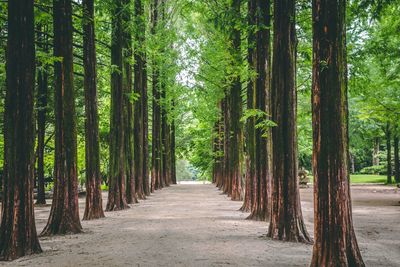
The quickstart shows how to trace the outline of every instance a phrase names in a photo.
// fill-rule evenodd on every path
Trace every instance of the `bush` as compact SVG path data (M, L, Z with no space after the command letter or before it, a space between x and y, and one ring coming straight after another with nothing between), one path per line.
M374 166L366 167L360 170L360 174L369 174L374 175L372 174L379 175L386 175L387 173L387 166L385 165L377 165L379 166Z

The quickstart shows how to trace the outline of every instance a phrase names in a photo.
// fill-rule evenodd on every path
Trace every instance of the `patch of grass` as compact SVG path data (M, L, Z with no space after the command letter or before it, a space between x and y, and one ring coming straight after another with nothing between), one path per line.
M372 175L362 174L359 174L355 175L351 175L351 179L350 177L351 183L358 184L363 184L361 183L369 184L384 183L382 184L386 183L387 179L387 177L383 175Z

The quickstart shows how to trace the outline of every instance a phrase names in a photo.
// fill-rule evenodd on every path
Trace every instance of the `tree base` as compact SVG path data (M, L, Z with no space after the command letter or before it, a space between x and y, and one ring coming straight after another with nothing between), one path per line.
M312 245L314 243L313 242L305 228L305 226L300 227L301 229L296 225L295 227L287 227L285 228L285 226L280 227L274 226L274 225L270 223L269 229L267 234L267 238L268 237L274 240L284 241L288 242L301 243ZM289 229L288 228L293 230L289 232L284 229Z
M42 250L38 242L32 246L32 248L20 249L17 248L11 249L11 246L7 245L2 245L6 247L4 249L0 249L0 261L12 261L25 256L42 253Z
M85 212L85 213L82 220L84 221L95 220L105 218L105 217L104 213L102 209L99 209L97 210L94 209L89 212Z
M75 222L74 223L72 219L65 219L61 222L54 222L48 223L40 235L40 237L49 236L60 235L77 234L82 233L82 226L81 228L80 222Z

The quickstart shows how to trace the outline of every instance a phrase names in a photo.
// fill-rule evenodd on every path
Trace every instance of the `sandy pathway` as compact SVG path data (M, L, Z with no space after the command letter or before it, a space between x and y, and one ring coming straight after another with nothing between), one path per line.
M231 201L220 193L213 185L179 185L164 189L126 211L106 213L107 219L83 223L85 234L46 238L41 238L41 243L45 252L39 255L23 258L12 263L0 263L5 266L184 266L306 266L310 263L312 246L308 245L271 241L264 237L267 227L266 223L243 220L247 215L238 211L242 203ZM392 190L361 189L353 189L353 196L355 200L354 217L357 233L364 258L368 266L400 266L400 209L398 205L399 194ZM302 190L303 210L308 229L312 233L312 216L311 189ZM37 226L40 231L43 227L48 217L49 207L36 208ZM84 199L80 199L80 205L83 209Z

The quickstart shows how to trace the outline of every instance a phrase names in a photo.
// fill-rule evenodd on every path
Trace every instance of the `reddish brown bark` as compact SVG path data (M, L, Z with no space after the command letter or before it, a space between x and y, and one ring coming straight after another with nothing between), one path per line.
M85 107L85 151L86 173L86 202L83 220L91 220L105 217L104 216L102 201L102 194L101 189L102 179L100 171L99 128L97 86L96 55L95 36L94 13L94 0L83 0L82 4L83 8L83 43L84 73Z
M176 135L175 131L176 131L175 121L173 118L171 125L171 144L170 142L171 150L170 160L171 162L171 180L172 184L177 184L176 173ZM172 104L173 108L175 108L175 103L173 99Z
M153 192L164 187L162 175L162 159L161 120L161 92L160 69L159 62L153 57L152 90L153 98L152 105L153 103L152 126L152 157L151 192ZM152 14L151 18L152 22L151 28L151 32L154 36L156 34L159 21L159 8L160 2L157 0L153 0L152 5Z
M22 1L9 1L8 6L8 23L7 52L6 89L4 125L4 172L3 191L0 233L0 260L13 260L23 256L42 252L37 235L34 214L33 193L35 157L34 158L35 135L34 104L35 62L34 31L34 0L24 0Z
M230 192L231 199L235 201L239 201L243 199L242 192L242 171L241 160L243 140L243 135L242 126L240 120L242 116L242 103L240 73L235 73L231 86L230 97L230 130L231 130L229 150L230 156L230 170L229 174ZM241 48L241 32L236 26L237 20L241 18L240 11L241 0L232 0L231 9L233 19L232 21L231 38L232 42L231 53L234 59L234 64L239 66L242 62L241 58L242 56L240 52Z
M123 0L119 0L114 2L112 21L112 30L111 59L111 63L118 68L118 70L114 70L111 75L111 107L110 140L109 193L106 211L112 211L125 209L129 207L127 203L125 187L126 173L125 141L124 110L123 70L123 45L124 47L123 36L124 32L123 27L122 20Z
M399 136L397 132L396 133L394 139L394 158L395 164L394 162L395 176L395 181L398 185L400 182L400 170L399 145Z
M221 188L224 194L228 194L229 197L231 192L230 173L230 156L229 152L230 142L230 111L229 113L230 107L230 98L227 91L225 94L224 99L222 104L223 118L223 123L224 121L223 128L223 143L224 141L223 148L224 155L223 162L222 186Z
M47 106L48 84L48 67L39 61L38 65L37 84L37 120L37 197L36 204L46 204L45 193L44 161L45 137L46 122ZM38 46L43 52L48 52L48 44L47 25L40 24L38 27L39 32L37 38L39 43Z
M313 256L311 266L365 266L359 250L353 226L348 165L349 148L348 139L347 75L346 48L346 28L345 24L346 0L313 0L313 49L314 53L313 64L312 104L313 116L313 141L314 203L314 241Z
M251 209L253 197L254 183L256 170L255 163L255 117L250 117L246 123L246 132L245 136L246 140L245 158L246 162L245 185L245 192L243 205L240 210L243 211L249 212ZM248 0L248 54L247 59L250 73L257 71L256 58L256 36L255 32L256 24L256 0ZM248 82L247 89L247 110L255 110L255 92L256 78L251 77Z
M73 74L72 19L72 5L71 0L53 0L54 49L54 56L63 59L54 63L55 97L55 116L56 120L55 131L55 147L54 188L52 205L48 222L41 234L42 235L51 235L73 233L80 233L82 228L79 217L78 198L77 161L77 153L75 99Z
M391 184L392 182L392 176L393 172L392 167L392 150L391 137L392 139L391 126L389 122L387 124L385 133L386 137L386 146L387 158L386 156L387 162L387 184Z
M256 108L269 114L270 74L271 70L270 65L270 33L271 15L270 13L271 5L270 1L258 0L256 2L256 23L258 31L256 33L256 67L257 77L255 86ZM249 219L265 221L269 219L270 210L269 199L269 169L268 144L270 141L270 134L267 138L263 135L265 134L263 129L257 128L255 131L255 168L256 166L255 178L252 185L253 189L253 196L251 212ZM268 118L259 118L255 123L259 123Z
M134 68L134 92L139 95L139 100L135 103L134 114L134 146L135 144L134 153L135 173L136 189L136 193L139 199L145 199L145 196L150 195L149 182L148 159L149 155L148 146L148 120L147 75L146 57L145 36L145 32L146 26L144 16L144 8L141 0L135 0L134 8L135 20L135 42L134 57L135 61Z
M297 104L296 81L296 43L295 20L295 0L274 0L274 41L271 91L272 109L272 120L278 124L272 130L273 158L271 186L271 213L269 229L267 236L274 239L297 242L310 242L311 240L305 226L302 215L299 191L297 151L297 135L296 110Z
M124 151L126 174L126 180L127 184L126 189L126 193L127 203L130 204L138 203L136 192L135 168L137 167L134 163L134 123L133 102L131 98L133 91L133 78L132 76L133 70L131 62L133 58L132 36L130 24L132 24L130 11L131 1L129 0L123 0L123 5L124 7L121 16L123 28L123 72L124 110L124 138L125 146Z

